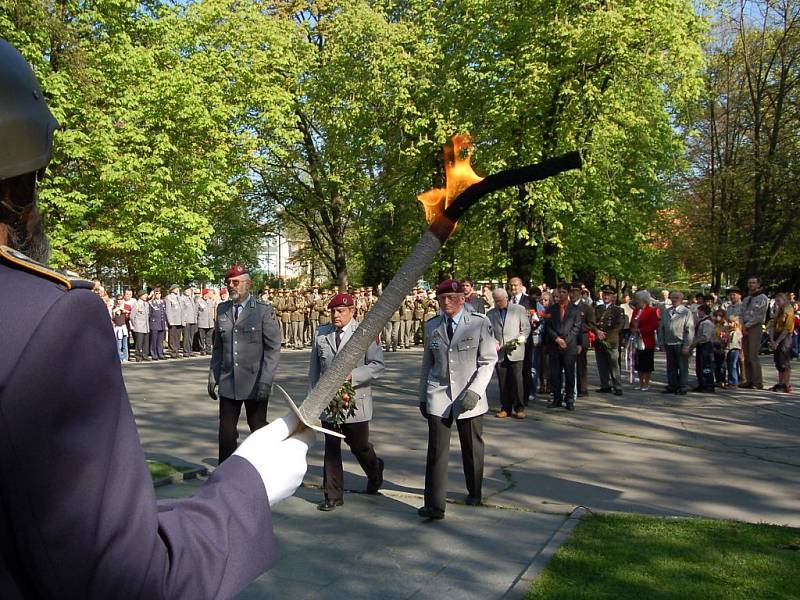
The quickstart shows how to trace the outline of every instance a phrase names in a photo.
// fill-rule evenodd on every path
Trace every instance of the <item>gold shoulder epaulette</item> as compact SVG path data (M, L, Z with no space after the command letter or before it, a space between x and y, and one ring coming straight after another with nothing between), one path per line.
M0 261L18 269L23 270L49 280L63 286L68 290L75 289L93 289L93 282L67 276L68 275L52 269L35 261L24 254L8 246L0 245Z

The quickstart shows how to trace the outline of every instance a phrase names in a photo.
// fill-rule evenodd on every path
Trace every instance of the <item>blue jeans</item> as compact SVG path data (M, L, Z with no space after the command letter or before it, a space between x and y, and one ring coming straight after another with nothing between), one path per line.
M124 336L120 339L117 339L119 357L121 362L129 360L128 336Z
M726 358L727 368L727 377L728 375L727 383L730 385L738 385L739 381L739 349L732 349L727 352Z

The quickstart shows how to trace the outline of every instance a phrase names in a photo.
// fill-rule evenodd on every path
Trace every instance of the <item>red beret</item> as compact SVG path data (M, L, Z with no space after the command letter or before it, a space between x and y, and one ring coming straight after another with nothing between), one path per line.
M437 286L436 292L436 296L451 293L465 293L462 281L452 279L448 279L443 281Z
M202 293L204 295L210 292L211 291L207 288L203 288Z
M334 296L331 300L328 305L328 309L333 309L340 306L345 306L350 307L354 306L354 302L353 297L349 294L345 293L341 293Z
M228 279L246 274L248 274L247 268L243 265L237 263L232 265L225 275L225 279Z

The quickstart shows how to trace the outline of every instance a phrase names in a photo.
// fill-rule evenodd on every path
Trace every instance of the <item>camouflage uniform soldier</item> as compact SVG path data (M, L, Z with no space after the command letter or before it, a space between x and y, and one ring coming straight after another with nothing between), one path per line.
M425 298L423 290L416 288L413 290L414 298L413 302L414 306L412 324L412 341L416 346L416 337L421 325L424 321L425 311L427 303L427 299Z
M291 313L291 334L290 347L297 349L303 349L303 336L304 306L304 301L298 290L293 290L292 295L292 299L293 309Z
M294 306L288 291L284 289L281 293L282 297L281 325L284 343L284 347L291 347L291 311L293 310Z
M401 305L402 341L402 348L409 349L413 344L413 329L414 307L414 297L410 294L406 296Z

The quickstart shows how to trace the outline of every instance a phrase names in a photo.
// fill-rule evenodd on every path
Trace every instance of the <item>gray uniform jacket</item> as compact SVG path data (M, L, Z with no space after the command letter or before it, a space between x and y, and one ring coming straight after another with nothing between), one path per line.
M200 298L196 305L197 311L197 324L200 329L209 329L214 327L213 307L213 301Z
M742 324L745 329L764 324L766 320L769 303L769 299L762 292L754 296L747 296L742 302L742 311L741 316Z
M182 321L188 324L197 324L197 308L193 297L188 297L183 294L180 298L181 312L181 317Z
M149 333L149 326L150 306L148 302L137 299L134 304L130 316L130 323L132 331L138 333Z
M363 363L351 371L352 384L356 394L356 410L354 415L346 419L346 423L357 423L371 420L373 415L373 403L371 387L372 382L382 375L384 371L384 358L381 346L377 343L371 343L366 353ZM337 352L335 340L336 327L332 324L327 324L319 327L314 338L309 367L309 390L316 384L322 374L332 362ZM353 318L348 325L343 328L340 340L340 349L344 346L358 326L358 322ZM322 420L330 421L329 415L323 412L321 416Z
M450 342L446 330L446 320L441 313L425 322L425 343L419 389L419 402L427 404L427 412L431 415L448 417L455 402L459 419L475 417L487 412L486 388L491 379L497 358L495 341L490 321L483 315L465 310ZM468 389L478 394L481 398L475 408L464 413L460 409L461 396Z
M507 356L509 361L520 361L524 359L525 351L525 344L528 340L531 329L527 311L522 305L509 303L504 320L502 317L501 312L498 308L492 308L486 315L492 326L495 339L501 346L497 353L498 361L503 361ZM525 341L521 343L508 355L504 348L505 344L521 336Z
M679 305L675 310L674 315L671 315L671 308L662 309L659 330L659 336L662 344L669 345L680 345L684 348L688 349L691 345L694 337L694 331L695 325L693 316L689 308L683 305Z
M219 387L219 396L237 400L256 400L260 385L271 385L278 366L281 343L281 329L272 305L255 299L251 294L243 305L238 319L234 320L234 305L232 301L226 301L219 304L213 336L213 347L210 369Z
M169 293L166 298L165 303L166 317L168 325L175 326L180 326L183 324L180 297L176 294Z

